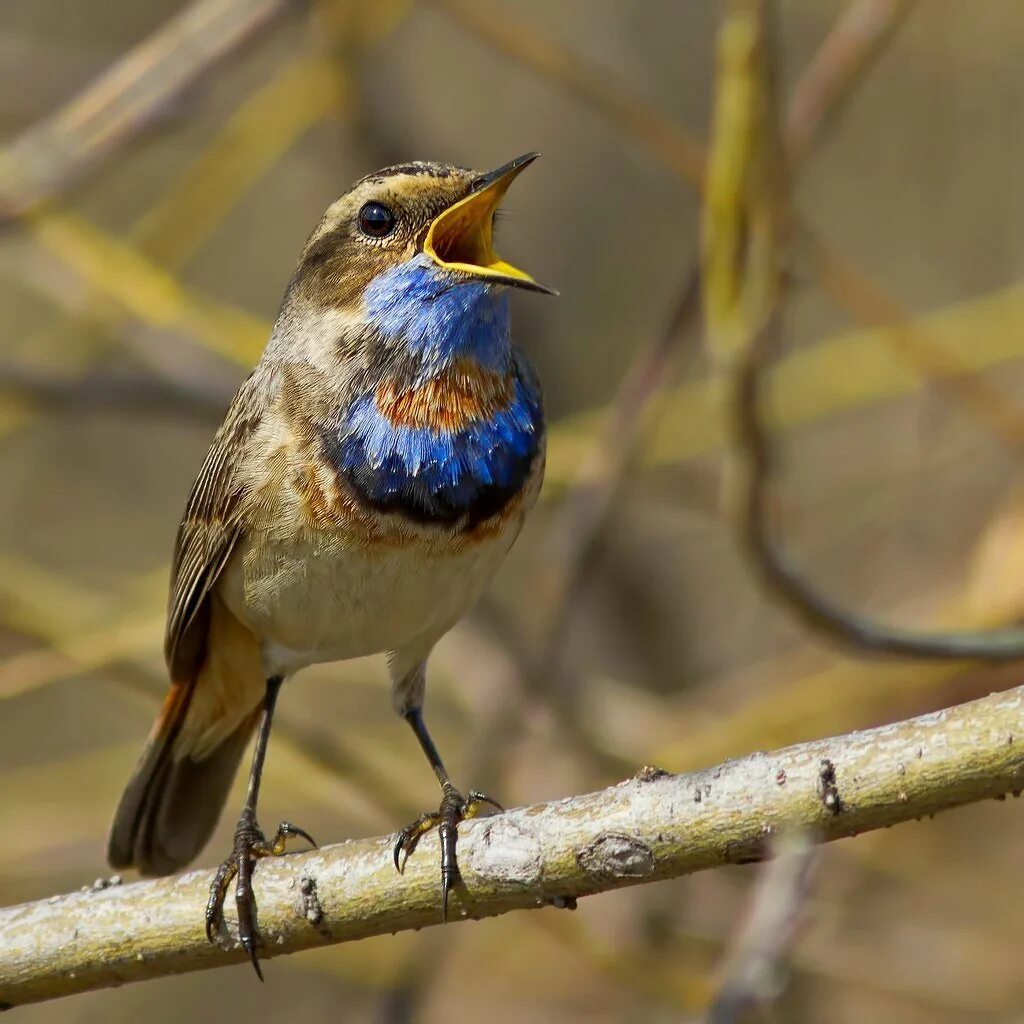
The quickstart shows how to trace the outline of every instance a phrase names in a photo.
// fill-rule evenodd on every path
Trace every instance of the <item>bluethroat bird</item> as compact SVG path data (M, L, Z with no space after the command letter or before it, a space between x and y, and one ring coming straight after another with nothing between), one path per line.
M211 942L220 928L227 890L234 879L240 940L260 975L252 878L257 859L282 853L289 837L310 835L285 822L269 841L257 823L258 794L275 704L283 681L304 666L386 652L395 708L411 727L441 786L440 807L400 831L394 852L396 867L424 832L437 826L441 849L442 915L455 877L457 825L489 798L455 789L423 720L425 669L432 647L475 603L514 541L539 492L544 467L544 417L535 371L510 338L508 288L549 291L495 254L493 216L512 180L537 157L529 153L489 173L423 161L391 167L360 180L329 209L304 246L264 354L236 395L191 490L174 549L165 648L172 686L115 815L108 847L110 865L159 876L180 869L197 855L213 831L248 740L256 732L248 789L230 853L212 881L205 922Z

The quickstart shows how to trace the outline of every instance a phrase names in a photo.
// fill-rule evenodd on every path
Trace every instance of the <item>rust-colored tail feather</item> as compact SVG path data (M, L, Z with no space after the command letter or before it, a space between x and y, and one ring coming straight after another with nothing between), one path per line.
M117 808L108 843L108 861L116 869L137 868L143 875L167 875L190 863L205 845L216 825L241 758L258 717L258 708L200 758L179 750L183 725L196 683L173 685L142 755Z

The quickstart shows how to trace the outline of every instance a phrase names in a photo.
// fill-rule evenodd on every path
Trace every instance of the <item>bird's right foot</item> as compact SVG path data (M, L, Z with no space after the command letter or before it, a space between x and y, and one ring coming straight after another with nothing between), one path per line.
M211 884L205 916L207 938L213 944L223 922L223 910L229 885L237 877L235 893L239 940L261 981L263 977L257 953L258 934L257 925L257 907L252 886L253 871L257 860L270 856L281 856L285 851L287 839L294 836L301 837L315 847L316 843L307 832L286 822L281 823L272 842L268 841L253 818L243 815L236 828L232 853L219 867Z

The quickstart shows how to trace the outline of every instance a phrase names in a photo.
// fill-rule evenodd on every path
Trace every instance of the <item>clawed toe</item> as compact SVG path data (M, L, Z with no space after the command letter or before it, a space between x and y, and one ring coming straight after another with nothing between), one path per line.
M397 836L393 851L393 857L395 868L400 874L404 872L405 863L418 844L420 837L435 827L439 824L440 816L437 812L429 812L422 815L413 822L401 829Z
M441 852L442 908L442 920L447 921L449 893L459 879L457 855L458 824L477 815L484 805L488 805L499 811L504 810L495 800L475 790L470 791L468 797L464 797L449 783L443 786L441 803L437 812L427 812L399 832L393 850L395 868L402 874L406 862L415 849L421 837L434 828L438 830Z
M239 942L248 955L258 977L263 980L257 952L259 937L257 927L257 906L252 887L252 878L256 861L265 857L283 855L289 838L299 836L316 848L316 843L307 832L285 821L280 824L273 840L269 842L254 821L243 818L236 828L232 853L219 867L211 883L205 918L206 935L212 944L223 922L223 910L229 886L236 878L235 899L238 922Z

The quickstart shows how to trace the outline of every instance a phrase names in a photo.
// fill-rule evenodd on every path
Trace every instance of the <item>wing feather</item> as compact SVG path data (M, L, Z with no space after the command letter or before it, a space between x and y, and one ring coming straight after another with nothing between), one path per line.
M244 487L237 473L249 439L260 422L267 404L269 391L259 371L250 375L235 397L221 427L218 431L190 493L178 531L173 556L164 654L173 681L190 683L196 676L204 660L209 620L208 598L244 529L239 510Z

